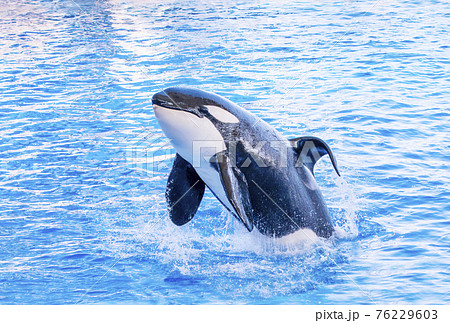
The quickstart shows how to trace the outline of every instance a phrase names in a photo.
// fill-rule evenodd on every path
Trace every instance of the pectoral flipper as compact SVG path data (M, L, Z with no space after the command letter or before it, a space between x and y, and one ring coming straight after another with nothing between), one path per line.
M192 165L184 159L177 153L173 165L168 181L166 191L166 198L168 205L168 209L170 217L173 223L180 226L185 224L193 218L199 206L204 194L205 188L205 184L199 176Z

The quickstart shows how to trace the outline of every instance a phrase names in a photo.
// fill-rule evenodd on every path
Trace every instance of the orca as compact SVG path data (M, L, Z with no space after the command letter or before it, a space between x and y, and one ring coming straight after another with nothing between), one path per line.
M170 87L152 96L153 109L159 125L176 150L176 154L173 167L168 178L166 193L169 215L173 223L180 226L190 221L197 211L205 191L205 187L209 188L226 209L233 214L250 232L255 228L262 234L277 238L282 237L303 229L311 229L318 237L329 238L333 234L334 228L323 196L315 180L314 173L314 165L323 155L328 155L336 172L340 177L335 158L329 146L321 139L310 136L299 137L288 140L283 137L271 126L260 118L223 97L206 91L185 87Z

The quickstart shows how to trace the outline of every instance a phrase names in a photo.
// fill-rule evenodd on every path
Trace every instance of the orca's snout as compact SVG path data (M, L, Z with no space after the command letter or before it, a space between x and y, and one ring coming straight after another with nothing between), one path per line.
M155 105L163 107L171 107L175 106L175 105L172 99L167 95L165 91L161 91L153 95L152 100L152 104Z

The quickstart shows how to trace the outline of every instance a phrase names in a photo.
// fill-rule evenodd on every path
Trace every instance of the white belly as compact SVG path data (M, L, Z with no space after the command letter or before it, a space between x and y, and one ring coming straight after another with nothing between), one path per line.
M162 130L169 139L179 155L181 156L195 168L199 176L225 206L230 210L234 210L227 197L222 184L219 173L213 168L209 162L210 158L217 153L227 149L222 136L208 118L200 118L190 113L172 109L164 108L154 104L154 109L157 120Z

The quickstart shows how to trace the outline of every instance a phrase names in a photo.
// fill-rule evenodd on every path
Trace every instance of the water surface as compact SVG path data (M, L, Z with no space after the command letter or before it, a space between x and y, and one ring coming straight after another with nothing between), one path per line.
M358 1L354 2L256 1L75 1L6 0L0 13L0 213L0 304L121 304L442 304L450 301L449 166L449 10L446 1ZM327 157L320 161L315 173L339 234L329 241L275 241L247 233L208 191L195 218L185 227L175 227L167 217L164 191L174 152L156 123L150 100L154 93L173 85L187 85L211 91L227 97L264 119L288 138L311 134L326 140L334 149L343 178L337 178Z

